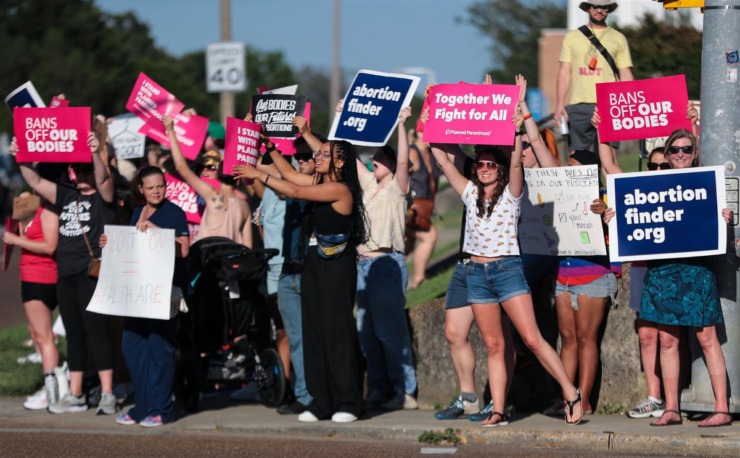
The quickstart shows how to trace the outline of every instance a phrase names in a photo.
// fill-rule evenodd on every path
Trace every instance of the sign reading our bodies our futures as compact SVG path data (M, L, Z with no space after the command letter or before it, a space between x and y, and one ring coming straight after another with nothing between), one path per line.
M106 225L105 230L108 240L102 251L102 260L100 274L95 291L86 310L98 313L119 316L161 319L171 319L171 291L174 272L175 250L175 238L173 229L149 229L142 233L132 226L116 226Z
M89 107L66 107L64 108L15 108L13 117L14 131L18 145L18 152L16 157L19 162L92 162L90 150L87 144L87 137L91 127L91 111Z
M611 175L607 176L610 205L615 209L616 215L609 223L610 243L610 256L612 261L623 261L682 258L726 253L726 224L720 213L725 206L725 188L723 167L719 166L697 168Z
M429 102L429 116L424 127L424 142L501 145L512 145L514 141L514 127L512 117L519 98L520 87L513 85L493 85L460 83L437 85L432 88L428 96Z
M549 168L525 169L525 193L522 202L519 230L519 239L523 253L559 256L582 256L605 255L606 251L603 229L600 215L595 214L589 209L592 202L599 197L598 169L596 165Z
M686 117L688 102L686 83L684 75L673 76L642 80L605 83L596 84L597 105L601 119L598 131L601 142L612 142L666 136L676 129L682 128L691 129L691 121Z
M299 96L279 94L268 94L264 95L253 95L251 110L253 117L255 123L266 125L266 135L270 137L295 138L298 132L297 128L293 126L293 121L295 117L303 114L307 99L305 96Z
M238 119L237 118L227 117L223 169L225 174L231 175L233 166L237 164L245 164L256 165L259 152L260 126L256 123Z
M367 146L380 146L385 145L392 134L398 123L398 117L402 108L410 105L414 93L421 78L402 74L384 73L367 70L360 70L356 75L343 100L342 112L335 115L330 132L329 138L335 140L346 140L356 145Z

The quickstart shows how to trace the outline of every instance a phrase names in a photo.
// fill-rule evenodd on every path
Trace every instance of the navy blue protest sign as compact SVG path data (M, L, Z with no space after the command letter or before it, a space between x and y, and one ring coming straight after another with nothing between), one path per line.
M409 105L420 80L418 77L400 74L384 73L367 70L360 70L356 76L344 98L342 112L337 114L334 118L329 137L334 140L346 140L356 145L369 146L380 146L385 145L396 127L398 122L398 117L402 108Z
M681 258L720 254L724 254L726 250L726 224L720 213L725 206L724 172L721 166L610 175L607 179L609 202L617 214L609 223L610 243L610 257L612 261L625 261Z
M5 102L12 110L17 107L32 108L44 108L46 106L33 85L30 81L28 81L14 90L5 98Z

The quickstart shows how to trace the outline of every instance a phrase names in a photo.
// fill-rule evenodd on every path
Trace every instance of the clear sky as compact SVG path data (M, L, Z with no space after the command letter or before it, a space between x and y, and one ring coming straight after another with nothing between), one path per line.
M436 75L436 83L481 82L485 71L493 64L488 50L491 42L467 22L467 8L475 0L341 0L341 49L340 60L348 82L357 70L399 71L404 67L423 67L431 69ZM307 64L331 72L333 0L231 0L232 20L232 41L242 42L262 51L282 51L287 61L295 71ZM219 14L220 0L96 0L96 4L106 12L119 13L131 10L149 26L157 45L175 56L205 48L208 44L220 41ZM421 88L429 83L422 75Z

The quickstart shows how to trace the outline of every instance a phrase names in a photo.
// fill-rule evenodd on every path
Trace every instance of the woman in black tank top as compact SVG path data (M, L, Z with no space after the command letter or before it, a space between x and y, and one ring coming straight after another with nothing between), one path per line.
M353 312L357 282L356 247L367 240L366 220L356 165L356 153L354 147L346 141L322 143L307 130L302 117L297 117L294 122L315 152L316 174L312 176L299 173L284 159L267 138L263 139L274 166L263 171L248 165L234 166L234 177L261 180L265 185L290 198L314 202L305 210L311 212L310 227L306 228L306 238L311 237L311 243L306 253L301 288L304 362L307 387L313 399L307 410L299 416L299 421L310 422L331 418L335 422L350 422L359 419L363 405L361 355Z

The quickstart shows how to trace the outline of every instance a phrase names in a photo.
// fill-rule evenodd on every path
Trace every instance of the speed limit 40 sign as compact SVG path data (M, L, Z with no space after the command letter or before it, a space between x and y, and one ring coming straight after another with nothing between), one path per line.
M245 57L245 49L243 43L216 43L208 45L206 57L206 80L208 92L240 92L246 90Z

